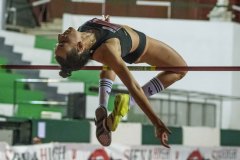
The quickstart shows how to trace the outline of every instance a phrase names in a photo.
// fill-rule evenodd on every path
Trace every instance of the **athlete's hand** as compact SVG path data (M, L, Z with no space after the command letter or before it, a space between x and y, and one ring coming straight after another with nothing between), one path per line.
M155 136L159 139L160 139L162 145L167 148L171 148L170 147L168 143L168 138L171 133L171 132L164 124L160 119L160 123L157 125L155 125Z
M110 22L110 16L108 15L102 15L104 21Z

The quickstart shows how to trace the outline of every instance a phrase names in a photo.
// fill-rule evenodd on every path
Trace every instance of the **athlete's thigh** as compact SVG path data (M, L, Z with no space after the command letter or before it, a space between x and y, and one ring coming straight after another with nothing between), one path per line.
M185 63L182 57L172 48L166 44L160 41L147 36L147 39L146 52L140 57L139 62L140 63L144 62L154 66L178 66L185 65Z

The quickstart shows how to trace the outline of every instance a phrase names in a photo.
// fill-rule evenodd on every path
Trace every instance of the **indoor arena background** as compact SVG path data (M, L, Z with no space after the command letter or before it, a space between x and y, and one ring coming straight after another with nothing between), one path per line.
M57 35L69 27L77 28L87 20L95 17L100 18L104 15L110 15L110 22L115 23L126 24L150 36L168 44L180 53L189 66L240 66L240 0L102 0L0 0L0 128L0 160L93 160L98 159L108 160L112 159L147 160L201 160L205 159L214 160L240 160L240 154L240 71L191 71L181 80L162 92L150 98L150 102L154 110L170 129L172 133L169 138L170 149L164 148L154 134L154 128L137 105L132 108L112 136L112 144L108 147L101 146L97 140L95 134L94 114L99 102L98 95L99 70L79 70L67 79L60 78L58 70L4 69L4 65L58 65L54 58L54 49L57 42ZM128 91L118 77L114 84L108 108L109 114L114 106L114 97L116 93ZM138 82L142 85L157 74L157 71L131 71ZM98 66L102 64L91 61L88 66Z

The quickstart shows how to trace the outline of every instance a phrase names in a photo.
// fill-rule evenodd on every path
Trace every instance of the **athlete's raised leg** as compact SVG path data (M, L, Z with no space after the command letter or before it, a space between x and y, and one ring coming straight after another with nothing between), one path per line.
M101 71L100 75L99 86L99 105L95 112L96 136L97 138L100 143L104 146L109 146L111 143L111 132L107 125L106 124L106 119L108 115L107 110L109 97L111 92L113 82L116 76L116 74L112 71Z

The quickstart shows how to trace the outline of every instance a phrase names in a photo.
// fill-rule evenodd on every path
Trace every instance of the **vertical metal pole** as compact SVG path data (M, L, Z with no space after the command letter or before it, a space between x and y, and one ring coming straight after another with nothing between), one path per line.
M187 124L189 127L191 123L190 122L191 106L190 103L190 98L188 93L187 98Z
M204 104L202 104L202 126L206 126L206 114L207 100L209 99L205 98L204 99Z
M104 0L102 4L102 12L101 10L103 16L104 15L106 14L106 0Z
M171 6L172 6L170 1L170 5L167 7L167 11L168 19L172 18L171 17Z
M219 122L219 127L221 130L222 126L222 113L223 107L222 109L223 105L223 101L221 97L220 102L220 109L219 113L220 111Z
M164 102L163 98L161 101L160 99L160 115L158 116L162 117L163 115L163 100Z
M177 125L178 119L178 113L177 115L178 111L178 103L179 102L175 101L175 115L174 113L175 117L174 125Z
M171 117L172 119L171 112L171 93L169 93L168 96L168 119L167 117L168 121L168 125L172 125L170 124L171 122Z

